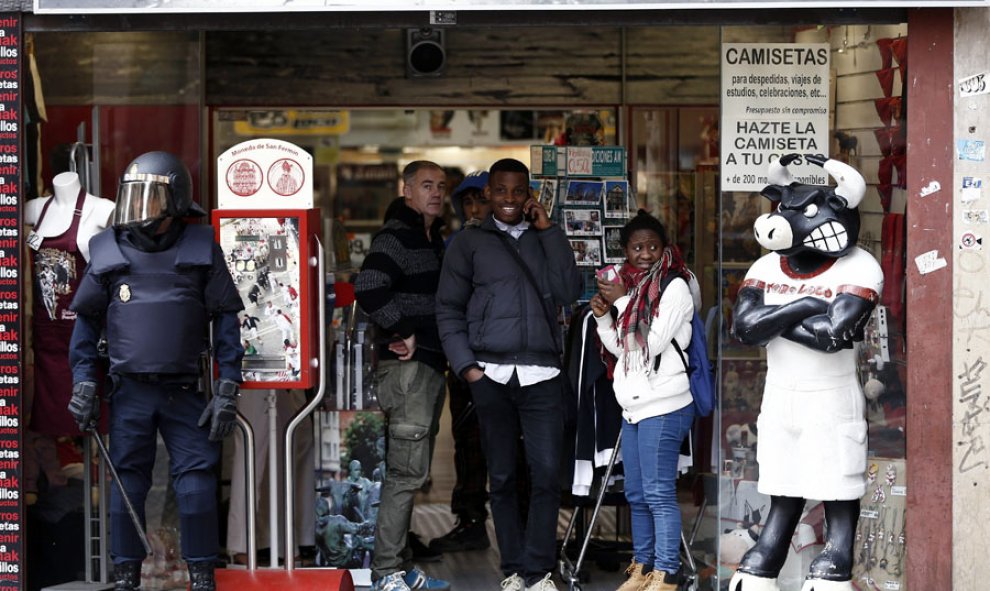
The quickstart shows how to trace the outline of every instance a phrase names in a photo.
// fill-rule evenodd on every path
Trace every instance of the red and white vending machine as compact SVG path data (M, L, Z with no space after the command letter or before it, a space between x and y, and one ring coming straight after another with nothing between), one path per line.
M255 513L251 510L244 510L242 530L247 532L246 555L247 570L223 569L222 581L226 587L246 590L284 587L346 590L354 588L348 570L294 569L294 560L286 560L284 569L279 569L277 548L283 548L283 556L295 556L297 538L293 527L297 492L315 493L311 433L305 433L309 423L304 421L320 404L325 392L325 320L323 254L320 210L313 207L313 159L303 148L281 140L253 139L234 146L217 158L218 208L211 214L216 235L245 306L241 316L241 338L245 351L242 363L242 389L246 391L238 405L244 462L235 462L231 500L234 506L234 488L239 485L243 507L255 507L255 461L284 471L284 478L268 478L270 569L256 569ZM297 409L293 391L312 388L314 393ZM312 511L313 501L299 500L300 511ZM243 515L231 511L231 526ZM279 515L279 497L284 501L284 511ZM279 491L278 480L284 481L284 489Z

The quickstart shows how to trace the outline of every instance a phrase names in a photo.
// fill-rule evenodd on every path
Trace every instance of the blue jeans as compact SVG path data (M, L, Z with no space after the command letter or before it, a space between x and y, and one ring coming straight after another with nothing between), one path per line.
M625 495L630 506L634 557L637 562L670 573L676 573L680 567L681 515L676 493L677 463L680 448L691 427L694 416L693 404L667 414L648 418L634 424L623 421L621 442L625 482Z

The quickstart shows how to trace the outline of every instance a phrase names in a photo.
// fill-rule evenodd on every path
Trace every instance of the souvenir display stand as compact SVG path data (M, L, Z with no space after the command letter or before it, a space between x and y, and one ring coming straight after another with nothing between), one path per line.
M623 263L625 256L619 241L619 230L630 218L630 189L626 174L626 150L620 146L531 146L531 188L554 222L561 225L567 235L584 280L582 293L578 301L579 305L589 302L596 290L595 271L608 263Z

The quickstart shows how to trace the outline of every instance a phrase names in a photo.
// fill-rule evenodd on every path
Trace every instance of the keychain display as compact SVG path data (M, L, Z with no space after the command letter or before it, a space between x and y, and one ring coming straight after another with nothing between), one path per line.
M905 460L893 459L869 458L867 470L868 489L861 502L861 510L855 540L855 552L852 581L855 588L861 591L880 589L886 591L903 591L907 589L904 579L906 494Z

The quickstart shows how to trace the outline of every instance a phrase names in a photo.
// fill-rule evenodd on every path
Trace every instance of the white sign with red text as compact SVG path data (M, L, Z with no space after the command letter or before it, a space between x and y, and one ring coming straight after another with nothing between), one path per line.
M313 160L311 155L302 148L286 141L271 139L253 139L233 146L217 158L217 183L218 205L219 209L309 209L313 207Z

